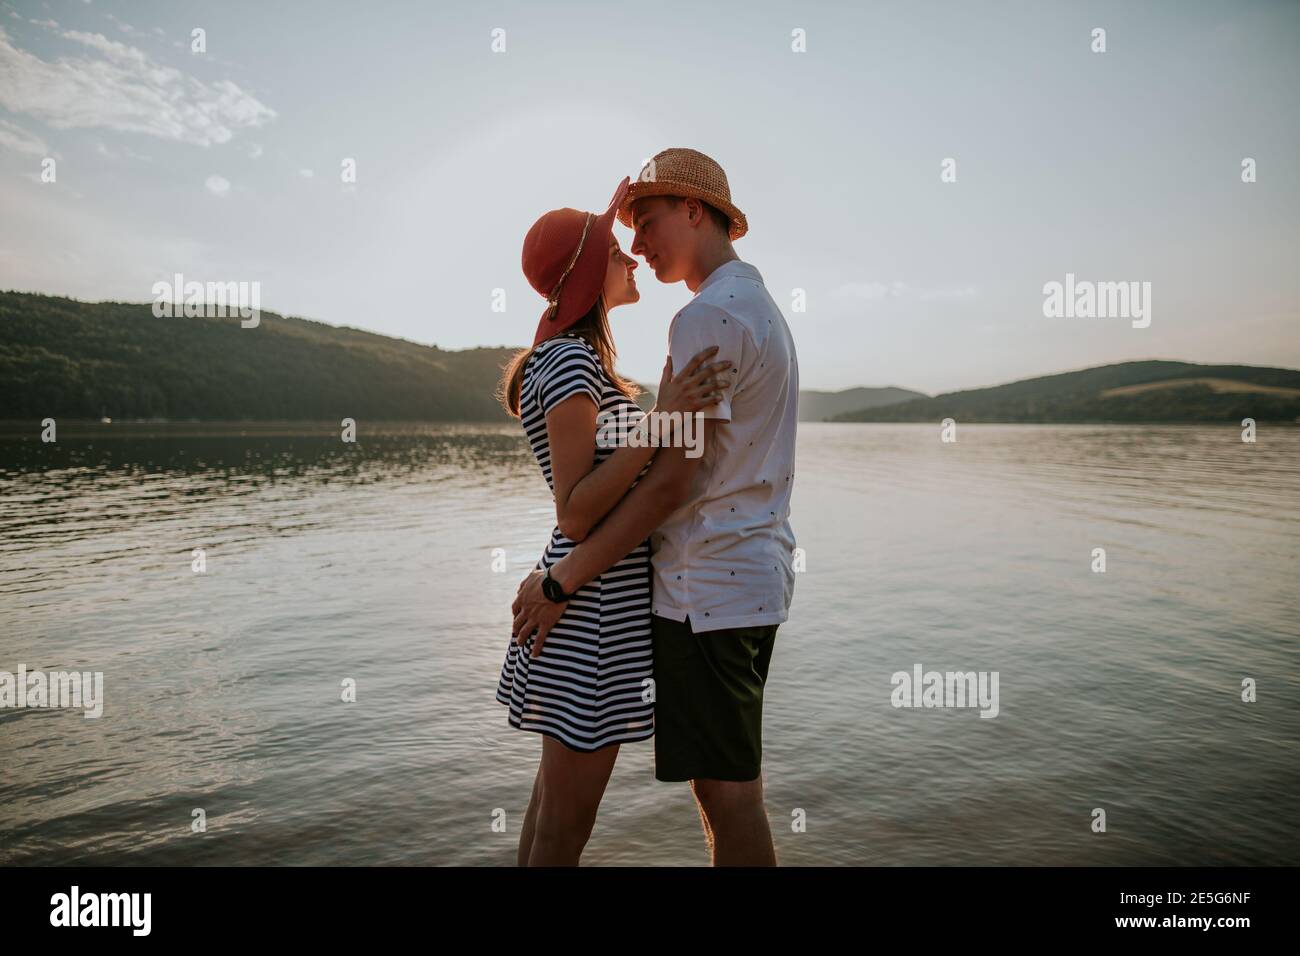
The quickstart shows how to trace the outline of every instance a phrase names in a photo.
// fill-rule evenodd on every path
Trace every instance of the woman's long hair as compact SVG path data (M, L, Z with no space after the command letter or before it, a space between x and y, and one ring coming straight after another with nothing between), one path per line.
M605 372L616 389L628 397L635 400L642 390L633 382L618 375L613 369L617 355L614 345L603 294L601 294L592 308L573 325L559 334L575 333L581 336L595 349ZM516 418L520 418L520 393L525 366L536 347L518 351L503 369L503 373L496 392L496 397L508 414Z

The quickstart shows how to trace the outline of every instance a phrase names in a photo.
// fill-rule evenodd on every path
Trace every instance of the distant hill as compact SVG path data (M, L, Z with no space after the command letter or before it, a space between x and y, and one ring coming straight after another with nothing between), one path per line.
M893 387L868 388L859 387L836 392L801 390L799 394L799 421L826 421L840 413L893 403L924 396L924 393ZM645 392L638 401L642 408L648 410L654 403L657 386L640 383Z
M998 386L955 392L878 407L859 409L836 417L840 421L903 422L923 421L936 422L949 417L961 422L1238 422L1249 416L1259 421L1300 421L1300 370L1237 365L1215 366L1181 362L1152 360L1116 364L1024 380Z
M241 329L238 318L154 318L150 304L87 303L65 298L0 291L0 418L145 418L254 421L368 419L372 421L508 421L492 397L500 368L515 351L506 347L449 351L355 329L262 312L258 328Z
M35 294L0 292L0 419L41 417L234 421L336 420L345 416L390 421L506 421L492 397L501 368L515 351L509 347L450 351L350 328L262 311L258 328L242 329L237 318L154 318L149 304L92 303ZM922 396L899 388L856 388L838 392L801 391L800 419L820 421L840 412ZM652 384L638 402L648 409L655 399Z
M351 328L262 312L258 328L242 329L237 318L154 318L150 304L92 303L36 294L0 292L0 419L97 418L217 421L337 421L344 417L380 421L508 421L492 396L501 368L516 351L510 348L482 348L451 351ZM1246 366L1213 366L1149 360L1107 366L932 397L900 388L859 388L836 392L801 391L800 420L885 421L939 421L946 416L968 422L1181 421L1300 420L1300 371Z
M799 421L824 421L845 413L927 397L924 393L896 387L884 387L874 388L858 387L834 392L801 390L799 397Z

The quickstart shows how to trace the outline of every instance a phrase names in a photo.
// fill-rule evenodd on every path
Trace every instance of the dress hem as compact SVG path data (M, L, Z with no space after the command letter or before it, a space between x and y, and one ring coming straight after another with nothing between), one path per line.
M615 744L640 742L651 738L654 734L653 726L645 733L638 732L636 736L622 737L589 747L577 746L565 739L558 733L541 727L533 726L527 726L521 723L515 723L508 718L507 723L511 728L543 735L556 740L567 748L576 752L587 753L593 753ZM498 703L509 703L497 700Z

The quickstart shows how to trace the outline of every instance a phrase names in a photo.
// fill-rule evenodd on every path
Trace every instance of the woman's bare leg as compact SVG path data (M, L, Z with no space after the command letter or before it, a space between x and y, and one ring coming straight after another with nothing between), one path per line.
M536 817L541 800L542 786L542 772L540 764L535 779L534 785L522 827L521 832L517 858L517 865L522 867L527 866L534 837Z
M572 750L548 736L543 738L543 753L540 771L541 787L539 808L536 817L528 866L576 866L593 828L597 812L619 749L617 743L588 754Z

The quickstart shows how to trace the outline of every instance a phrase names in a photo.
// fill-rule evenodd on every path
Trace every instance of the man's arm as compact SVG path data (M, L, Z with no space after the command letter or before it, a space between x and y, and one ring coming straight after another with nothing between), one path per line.
M693 479L702 455L687 458L684 447L667 447L659 450L648 473L582 542L550 570L551 576L568 595L625 557L689 497ZM689 358L712 344L720 347L715 359L731 361L731 374L739 376L747 369L746 356L753 354L751 341L741 322L722 308L693 300L675 316L669 331L669 352L673 367L686 364ZM545 573L536 570L523 580L512 608L515 613L513 633L521 646L537 631L531 655L537 656L547 633L561 617L568 605L549 601L540 587ZM739 378L733 378L733 387L723 391L719 402L702 412L704 420L703 441L715 441L718 424L731 421L731 402Z
M684 448L675 447L660 450L646 477L630 491L591 534L551 569L552 576L566 593L571 594L624 557L688 500L694 475L702 456L687 458ZM704 419L703 442L712 442L718 423L715 419Z
M687 457L685 447L660 448L649 471L584 541L550 569L551 576L566 594L571 594L623 558L647 537L674 511L688 500L696 469L703 456ZM539 657L547 634L563 614L567 606L550 601L541 590L542 570L531 572L521 585L512 607L515 614L512 632L518 645L524 645L533 632L538 632L530 655ZM703 433L704 443L715 440L717 420L705 418Z

